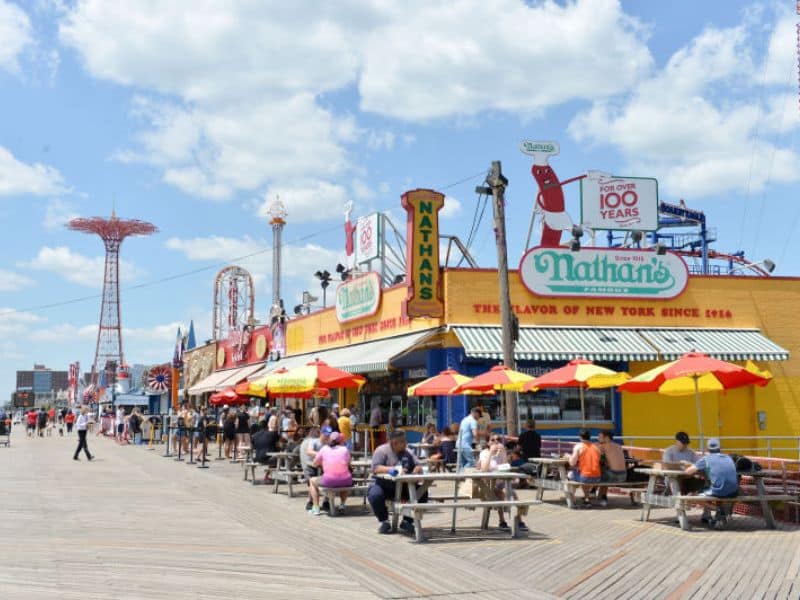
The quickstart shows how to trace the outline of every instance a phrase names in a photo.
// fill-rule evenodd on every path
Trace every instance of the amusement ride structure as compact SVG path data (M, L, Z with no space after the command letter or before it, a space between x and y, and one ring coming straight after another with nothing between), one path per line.
M105 370L116 378L117 368L125 364L122 343L119 280L119 253L121 244L126 237L152 235L158 231L157 227L151 223L134 219L119 219L113 210L110 218L99 217L77 218L70 220L67 227L72 230L97 235L103 240L106 252L105 257L103 291L95 356L91 371L91 385L96 388L100 372Z
M252 277L248 271L236 265L231 265L220 270L215 278L214 293L213 328L213 339L220 340L229 338L231 334L238 334L244 331L245 327L253 323L254 315L254 286Z

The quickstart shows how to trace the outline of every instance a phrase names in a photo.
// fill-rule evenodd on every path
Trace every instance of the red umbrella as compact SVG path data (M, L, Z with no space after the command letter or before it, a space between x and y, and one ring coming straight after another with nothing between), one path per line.
M410 396L435 396L450 395L452 389L471 380L472 379L452 369L447 369L432 377L418 384L409 387L406 393Z
M237 394L234 388L227 388L210 396L209 403L214 406L229 404L246 404L250 401L248 397Z
M637 393L650 392L657 392L664 395L685 396L694 394L697 406L700 441L702 446L703 435L702 412L700 402L700 394L704 392L726 390L751 385L766 386L772 378L766 373L746 368L727 362L712 358L702 353L691 352L684 355L679 359L647 371L633 378L617 388L621 391Z

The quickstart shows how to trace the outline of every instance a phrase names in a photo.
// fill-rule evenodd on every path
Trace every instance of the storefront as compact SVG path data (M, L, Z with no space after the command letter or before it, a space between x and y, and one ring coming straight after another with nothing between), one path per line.
M794 307L800 304L800 278L689 277L683 290L670 299L551 297L536 295L523 284L518 271L510 272L512 306L521 326L515 353L519 369L535 376L581 356L613 369L636 374L692 350L744 364L748 359L773 372L774 380L768 387L704 394L702 400L708 435L741 436L800 435L800 335L794 321ZM376 403L384 410L383 420L416 426L435 421L438 427L461 420L471 405L480 402L498 424L503 422L500 403L491 397L443 397L421 402L404 397L408 386L449 367L467 375L476 375L499 363L502 356L496 270L451 269L442 271L444 317L406 319L401 308L407 292L402 284L382 291L378 310L363 318L340 323L333 307L287 323L287 358L274 364L293 367L317 358L368 377L360 396L351 390L341 400L359 413L359 422L367 421ZM574 433L584 420L592 428L612 428L634 444L637 436L668 436L681 429L696 435L694 398L666 398L655 394L623 395L613 389L586 392L583 420L577 389L543 391L519 396L520 419L534 417L544 433Z

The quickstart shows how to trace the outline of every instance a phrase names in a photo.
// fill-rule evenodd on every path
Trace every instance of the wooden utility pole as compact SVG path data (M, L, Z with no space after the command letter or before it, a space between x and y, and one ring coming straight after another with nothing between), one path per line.
M514 346L518 328L515 316L512 312L509 283L504 197L505 189L508 183L507 178L503 175L500 161L493 161L491 170L486 180L487 188L477 188L478 193L491 193L493 198L494 227L496 238L498 270L500 305L502 324L503 363L511 369L515 369ZM518 435L518 410L516 394L507 390L504 395L506 418L506 425L508 434L514 436Z

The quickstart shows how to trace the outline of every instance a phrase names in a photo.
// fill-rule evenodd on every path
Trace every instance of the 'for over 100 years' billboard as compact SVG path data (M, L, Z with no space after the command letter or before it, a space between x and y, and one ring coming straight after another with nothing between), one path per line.
M591 229L602 230L654 231L658 229L658 180L651 178L621 177L607 174L591 173L581 181L581 223Z

